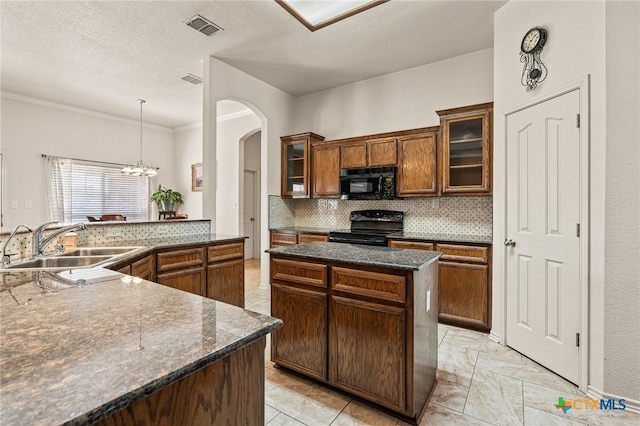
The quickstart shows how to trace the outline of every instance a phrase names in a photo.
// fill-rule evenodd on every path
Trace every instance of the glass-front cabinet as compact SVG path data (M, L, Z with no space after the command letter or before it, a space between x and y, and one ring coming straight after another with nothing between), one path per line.
M324 137L309 132L300 134L281 137L282 144L281 185L282 183L281 194L282 198L308 198L310 193L309 182L310 161L309 156L311 142L319 141L323 141Z
M456 109L437 111L441 118L442 140L442 161L441 168L442 194L491 194L491 149L492 103L485 103Z

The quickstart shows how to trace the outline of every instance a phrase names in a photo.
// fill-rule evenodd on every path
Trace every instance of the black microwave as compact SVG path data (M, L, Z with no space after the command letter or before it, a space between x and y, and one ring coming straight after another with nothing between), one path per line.
M356 200L377 199L394 199L396 191L395 185L396 173L396 167L385 167L381 168L353 169L342 169L340 172L340 179L341 199L352 199Z

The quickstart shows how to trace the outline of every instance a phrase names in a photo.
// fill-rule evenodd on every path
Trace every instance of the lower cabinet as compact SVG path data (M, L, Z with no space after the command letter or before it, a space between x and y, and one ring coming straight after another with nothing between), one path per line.
M388 243L389 247L422 250L434 250L443 252L438 264L439 270L439 322L470 328L488 333L491 328L491 249L490 245L468 245L406 240L395 240L391 239Z
M330 338L329 382L335 386L375 402L401 411L405 411L406 365L406 356L405 309L341 297L332 296L330 304L329 334Z
M164 285L177 289L185 291L202 296L206 296L205 289L206 273L204 267L196 267L157 274L157 282Z
M207 284L206 297L210 298L244 308L244 259L209 264L207 268Z
M285 326L272 334L272 361L324 381L327 379L327 297L325 293L279 284L271 283L271 315L282 320Z
M130 275L141 278L145 280L151 281L155 281L155 255L150 255L145 257L134 262L130 265L131 269Z

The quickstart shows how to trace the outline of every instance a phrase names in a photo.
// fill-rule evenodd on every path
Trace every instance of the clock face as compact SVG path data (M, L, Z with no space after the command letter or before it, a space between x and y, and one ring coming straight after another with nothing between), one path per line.
M525 36L522 41L521 46L521 50L526 53L533 51L538 45L541 37L541 33L539 29L535 28L529 31Z

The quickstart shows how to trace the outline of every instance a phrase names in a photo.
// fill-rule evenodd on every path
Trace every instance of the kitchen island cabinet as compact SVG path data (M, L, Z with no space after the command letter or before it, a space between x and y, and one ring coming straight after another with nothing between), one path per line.
M270 254L270 279L272 291L272 314L283 319L285 325L272 336L272 361L281 366L286 367L391 410L399 417L411 422L418 421L434 388L437 365L437 260L441 253L380 247L318 242L313 244L293 245L267 250Z
M282 325L280 320L147 281L134 282L115 272L98 268L58 272L21 272L3 273L0 297L0 382L1 418L3 424L48 425L52 424L151 425L161 424L264 425L264 358L265 336Z

